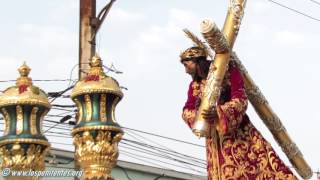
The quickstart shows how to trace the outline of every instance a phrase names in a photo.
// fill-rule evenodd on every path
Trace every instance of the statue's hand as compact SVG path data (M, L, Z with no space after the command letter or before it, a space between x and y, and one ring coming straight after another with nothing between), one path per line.
M213 108L209 110L204 110L204 112L202 114L205 120L206 119L209 123L213 123L218 117L218 116L217 112L215 108Z
M198 98L195 103L196 110L197 109L199 108L201 103L201 99L199 98Z

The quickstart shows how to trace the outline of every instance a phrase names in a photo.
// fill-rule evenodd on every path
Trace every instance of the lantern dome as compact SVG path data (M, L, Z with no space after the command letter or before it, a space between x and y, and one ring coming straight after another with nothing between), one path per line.
M121 90L117 81L111 77L107 76L103 71L103 68L102 61L100 57L96 55L91 59L90 64L90 69L88 75L84 78L77 82L71 94L71 98L73 98L77 96L85 94L102 93L110 93L122 98L123 94Z
M46 93L38 87L33 85L32 80L32 79L28 77L29 74L31 69L24 63L18 70L20 74L20 76L17 80L16 82L16 86L12 86L4 90L3 94L0 95L0 108L5 106L16 105L22 105L26 104L31 105L41 105L50 108L50 104Z

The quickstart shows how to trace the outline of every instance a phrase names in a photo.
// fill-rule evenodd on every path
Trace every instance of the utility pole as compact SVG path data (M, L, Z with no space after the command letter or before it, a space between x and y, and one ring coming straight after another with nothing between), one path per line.
M80 0L80 4L79 35L79 65L78 78L79 80L85 77L85 73L89 68L89 61L92 56L94 56L95 52L95 38L92 39L93 35L95 32L94 28L92 25L92 21L96 16L96 0ZM74 162L75 170L80 170L80 167L78 161L75 156ZM81 178L75 177L74 178L75 180L79 180Z
M85 71L89 69L89 60L94 56L96 52L96 48L95 47L96 45L95 38L102 24L110 10L113 4L116 0L110 0L110 1L107 5L102 8L100 12L96 16L96 0L80 0L80 12L79 47L79 79L81 79L86 75Z
M96 0L80 0L80 11L79 42L79 79L82 79L85 75L85 71L89 68L89 64L88 64L91 57L94 56L95 52L95 39L94 35L96 31L95 29L94 22L96 18Z
M95 55L96 51L96 44L95 39L96 35L109 11L115 1L116 0L111 0L106 6L102 8L100 12L96 16L96 0L80 0L80 10L79 33L79 65L78 78L80 82L87 75L87 71L91 68L89 64L91 58ZM75 170L81 170L78 160L75 155L74 164ZM77 180L80 179L76 177L73 179ZM76 153L76 148L75 151Z

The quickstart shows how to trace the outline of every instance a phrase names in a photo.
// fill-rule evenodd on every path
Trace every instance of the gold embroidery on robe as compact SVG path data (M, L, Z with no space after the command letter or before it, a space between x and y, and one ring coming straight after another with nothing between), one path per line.
M217 108L218 118L219 116L217 129L220 135L216 139L210 138L206 138L207 162L208 180L293 180L297 179L288 167L281 160L271 146L262 136L258 130L254 127L245 113L248 105L248 101L244 89L243 81L240 72L234 67L230 66L223 82L223 87ZM182 117L191 129L195 118L199 102L205 85L205 81L199 82L194 81L189 85L188 100L183 110Z

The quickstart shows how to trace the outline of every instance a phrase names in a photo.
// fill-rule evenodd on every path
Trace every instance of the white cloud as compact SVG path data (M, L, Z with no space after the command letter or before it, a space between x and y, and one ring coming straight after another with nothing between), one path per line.
M75 21L74 16L75 13L79 14L79 1L64 1L64 3L63 4L59 4L49 12L48 13L49 19L51 20L47 21L51 23L53 22L57 24L61 24L62 23L66 25L75 24L79 22L73 22Z
M267 28L265 25L256 23L254 24L250 24L249 27L250 34L258 35L262 35L262 33L266 32Z
M69 49L70 46L72 46L72 41L76 41L77 39L77 34L66 29L67 28L59 27L45 26L30 24L23 24L20 26L20 30L22 38L22 43L24 43L29 46L32 45L32 46L36 46L44 48L48 50L53 50L55 51L60 50L57 52L64 52Z
M163 40L162 35L164 33L166 33L166 28L164 29L158 26L152 26L148 28L147 32L145 32L141 33L140 37L142 42L150 44L155 44L153 45L159 44L164 42L164 38Z
M11 57L0 57L0 67L2 67L0 73L1 80L15 79L17 76L18 78L18 73L17 69L19 68L19 65L22 65L23 61L27 61L25 60L19 59Z
M129 21L138 21L143 20L147 17L143 14L138 12L130 12L130 11L119 8L114 9L110 10L110 17L111 15L113 19Z
M270 12L270 9L272 4L269 2L265 1L261 1L255 0L256 1L251 1L247 2L247 7L248 5L247 9L249 9L253 11L253 12L258 14L262 14Z
M304 41L304 35L295 32L289 31L285 30L287 31L283 31L277 32L274 34L274 38L276 42L276 43L280 43L280 44L293 46L296 45L301 45Z
M182 29L186 27L191 27L198 23L197 18L193 13L185 10L177 9L170 9L169 12L169 19L165 25L157 24L151 24L146 27L144 31L138 33L136 40L132 41L132 46L135 50L132 52L136 53L132 59L135 59L138 63L146 65L150 68L151 67L157 67L156 64L160 63L171 63L164 60L165 59L177 59L180 51L179 48L187 44L188 40L184 35ZM151 62L150 63L150 59L156 60ZM191 40L189 44L191 46Z
M17 73L14 72L25 60L32 70L30 75L34 79L49 79L53 77L56 78L68 78L70 73L72 66L78 62L77 58L78 46L78 34L67 28L60 26L55 26L35 24L20 24L16 26L18 30L13 41L16 42L15 50L11 53L11 51L3 53L3 57L0 57L0 67L6 67L0 73L1 77L9 78L4 74L14 74L13 78L17 77Z
M196 15L191 11L185 10L174 8L169 11L170 19L170 20L175 22L180 25L190 25L190 22L195 22L196 20Z

